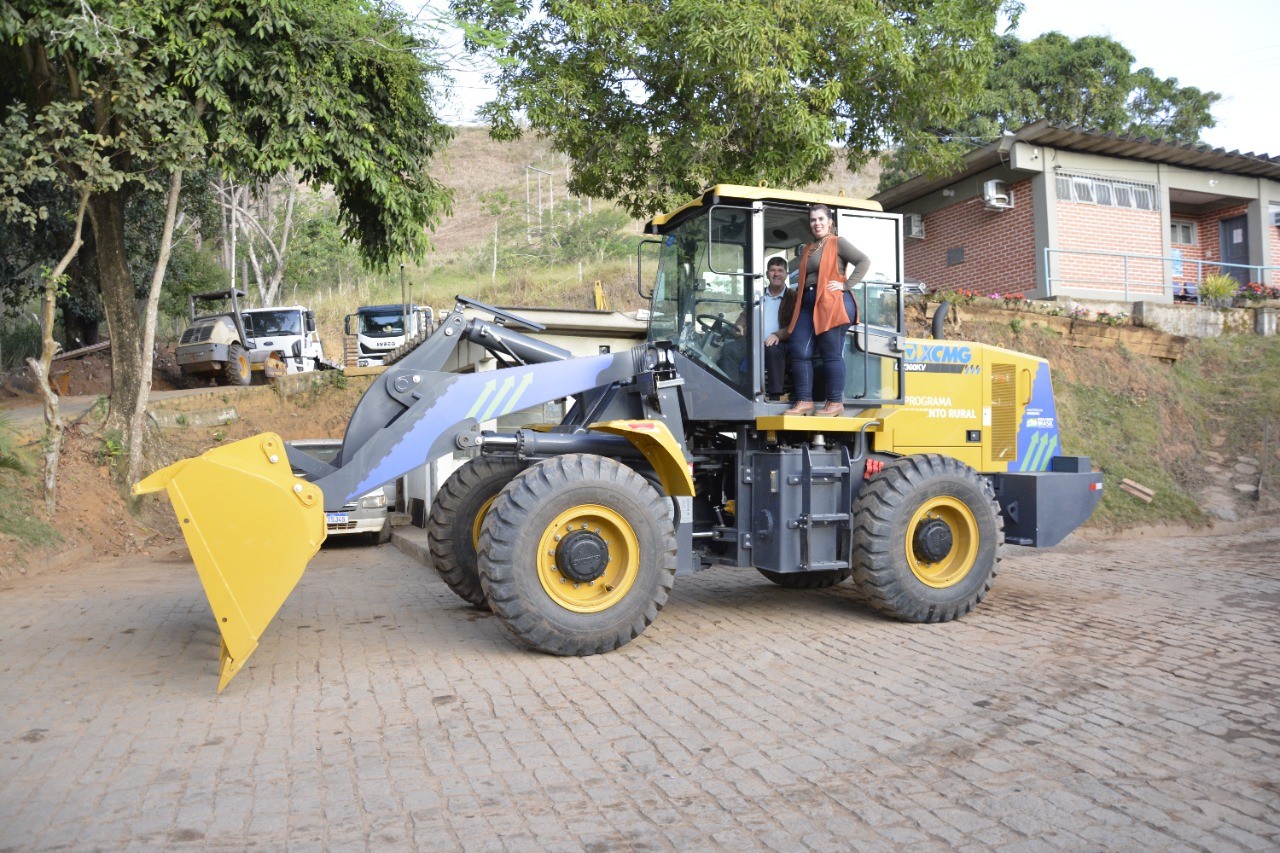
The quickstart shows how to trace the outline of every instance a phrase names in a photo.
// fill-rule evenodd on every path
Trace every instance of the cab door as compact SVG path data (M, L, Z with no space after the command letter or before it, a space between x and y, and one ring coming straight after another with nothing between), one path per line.
M845 349L846 375L845 402L864 405L903 401L902 364L905 333L902 285L904 275L903 258L902 217L897 214L842 209L837 215L837 233L870 257L870 266L863 280L852 289L858 308L858 321L850 330Z

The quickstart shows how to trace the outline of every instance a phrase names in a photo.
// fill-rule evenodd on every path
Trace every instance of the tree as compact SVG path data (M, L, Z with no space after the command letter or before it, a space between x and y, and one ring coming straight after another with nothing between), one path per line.
M287 252L293 228L294 210L300 188L295 169L291 168L280 175L257 186L238 183L220 177L211 185L220 205L220 239L222 246L223 263L237 287L247 289L251 270L261 306L275 304L285 273ZM237 276L237 261L243 261L244 273L242 277Z
M166 250L159 254L146 316L136 306L125 227L125 203L141 188L169 187L168 222L170 231L183 169L205 162L243 181L264 181L296 165L303 180L333 185L347 238L355 241L370 263L386 266L393 258L420 255L428 246L425 230L449 207L449 192L426 172L433 154L451 135L431 111L433 68L427 60L428 42L411 32L403 13L365 0L187 0L143 0L94 8L90 3L35 0L16 6L0 0L0 64L19 68L17 84L0 104L5 111L0 149L13 150L14 162L56 165L56 179L91 189L88 204L104 307L112 341L113 390L107 428L121 428L129 458L122 477L129 483L139 475L158 282L163 278ZM50 180L47 167L38 176L28 167L0 173L0 184L21 191L34 180ZM8 221L38 222L42 211L20 201L3 210Z
M1201 131L1214 125L1210 107L1222 96L1192 87L1181 87L1175 78L1159 79L1150 68L1133 69L1134 57L1123 45L1108 37L1090 36L1074 40L1052 31L1025 43L1012 35L1001 36L980 100L965 118L949 125L921 121L894 152L881 175L881 189L894 186L920 170L914 167L911 149L919 140L942 140L960 154L997 138L1004 129L1013 130L1042 119L1056 123L1083 127L1093 131L1144 137L1174 143L1198 143Z
M518 137L526 123L572 159L568 190L578 195L617 200L634 216L648 215L719 181L796 186L822 179L834 159L834 142L843 143L850 168L858 169L908 127L955 124L968 114L991 60L997 12L1004 0L901 0L877 3L842 0L772 0L766 3L707 0L548 0L535 5L531 0L454 0L452 7L464 26L468 48L496 58L498 97L484 109L498 138ZM936 140L912 147L911 162L922 165L953 154Z

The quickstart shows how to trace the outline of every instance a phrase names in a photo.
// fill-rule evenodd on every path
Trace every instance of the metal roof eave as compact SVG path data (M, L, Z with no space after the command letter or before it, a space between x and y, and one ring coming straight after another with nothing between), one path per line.
M1055 125L1045 119L1023 127L1012 135L1013 141L1058 148L1063 150L1173 165L1178 167L1275 180L1280 180L1280 158L1210 147L1206 145L1176 144L1135 137L1089 132L1077 126ZM1001 164L1002 158L999 139L965 154L962 170L940 177L918 176L872 197L887 209L893 209Z
M707 189L703 194L669 213L656 215L645 224L644 233L655 233L657 229L675 219L688 210L726 200L756 201L761 200L788 201L804 204L825 204L833 208L859 209L878 212L884 209L878 201L829 194L784 190L768 187L721 184Z

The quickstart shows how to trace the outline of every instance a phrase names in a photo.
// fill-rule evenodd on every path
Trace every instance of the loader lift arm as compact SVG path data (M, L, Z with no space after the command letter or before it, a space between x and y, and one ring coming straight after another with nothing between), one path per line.
M478 434L478 424L532 405L633 379L638 362L631 350L575 360L569 352L510 329L513 324L537 330L542 326L461 296L457 304L428 339L387 368L361 400L351 418L333 470L314 480L324 493L325 508L336 509L353 498L473 441L466 436ZM495 371L467 374L441 372L454 350L464 340L482 347L508 366ZM501 322L465 318L462 308L471 306L491 313Z

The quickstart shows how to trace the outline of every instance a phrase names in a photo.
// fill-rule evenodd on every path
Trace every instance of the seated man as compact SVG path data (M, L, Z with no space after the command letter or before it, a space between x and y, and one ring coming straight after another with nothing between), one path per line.
M777 402L784 393L787 355L786 348L779 337L781 318L789 318L794 305L795 291L787 286L788 268L786 261L780 257L772 257L767 264L768 287L762 298L764 321L765 391L768 401ZM734 322L739 339L731 341L722 349L719 364L727 373L744 372L749 369L747 342L752 339L748 333L751 319L749 309L745 309Z
M768 286L762 299L764 320L763 336L765 349L765 389L767 400L777 402L783 394L787 355L786 348L779 336L780 329L790 317L794 309L795 291L787 286L788 266L784 258L775 256L768 261L766 270Z

